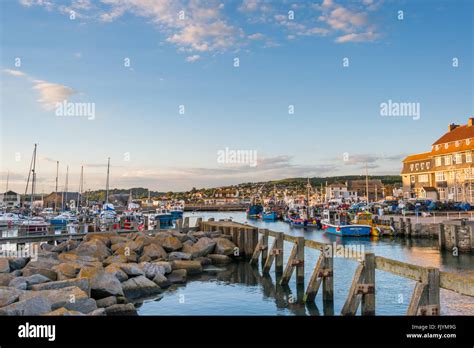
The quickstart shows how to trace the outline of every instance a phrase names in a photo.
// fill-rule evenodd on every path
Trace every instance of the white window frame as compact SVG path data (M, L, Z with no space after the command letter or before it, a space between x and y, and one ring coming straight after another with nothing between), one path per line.
M462 164L462 155L461 153L457 153L456 155L455 153L455 164Z
M445 155L444 158L445 165L451 165L452 163L452 159L451 155Z
M466 163L472 163L472 153L468 152L470 153L466 153Z
M442 165L442 158L441 156L437 156L436 158L435 156L435 166L437 166L437 167Z
M446 181L446 173L444 172L436 172L435 177L436 182L445 181Z

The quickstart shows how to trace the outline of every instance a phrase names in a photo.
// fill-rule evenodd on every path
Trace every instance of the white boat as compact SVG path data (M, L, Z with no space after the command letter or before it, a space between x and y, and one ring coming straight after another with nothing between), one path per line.
M32 217L22 222L20 226L24 228L29 232L27 233L46 233L48 228L51 224L47 222L43 218L38 216L39 217Z
M22 221L24 221L18 214L12 213L5 213L1 215L0 216L0 227L5 227L16 226L22 223Z

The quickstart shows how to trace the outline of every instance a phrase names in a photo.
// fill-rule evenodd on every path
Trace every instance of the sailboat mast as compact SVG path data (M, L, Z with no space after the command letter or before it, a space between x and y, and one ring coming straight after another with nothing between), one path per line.
M78 197L77 201L78 201L77 205L78 209L80 207L80 203L83 190L83 166L81 166L80 182L79 186Z
M68 167L67 165L66 177L64 191L62 195L62 210L66 209L65 208L65 204L64 200L66 199L67 201L68 184Z
M7 173L6 189L5 193L6 192L8 192L9 186L9 170Z
M366 161L366 190L367 202L367 207L369 203L369 192L368 175L368 165Z
M36 171L36 160L37 144L34 145L33 159L32 178L32 182L31 201L31 209L33 208L33 204L35 191Z
M108 204L109 194L109 181L110 165L110 156L108 159L107 173L106 188L106 204Z

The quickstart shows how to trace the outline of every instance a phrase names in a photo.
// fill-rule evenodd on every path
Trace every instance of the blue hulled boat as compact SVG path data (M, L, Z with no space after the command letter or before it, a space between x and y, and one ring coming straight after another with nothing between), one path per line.
M261 215L263 211L263 206L259 197L255 196L251 201L250 205L247 209L246 212L247 218L252 219L257 219L261 218Z
M160 221L160 226L172 226L173 224L173 216L167 209L161 208L163 209L157 209L157 213L154 217L155 221L158 220Z
M350 224L350 218L346 212L341 212L325 210L323 213L322 227L325 232L336 235L340 236L355 237L363 237L370 236L372 229L373 228L369 225Z
M276 221L278 217L278 216L277 212L273 211L264 211L262 214L262 220L267 221Z

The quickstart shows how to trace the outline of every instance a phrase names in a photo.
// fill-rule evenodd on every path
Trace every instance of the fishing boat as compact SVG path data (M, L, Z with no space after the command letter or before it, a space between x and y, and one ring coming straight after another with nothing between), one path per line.
M47 222L41 217L31 217L33 218L29 218L22 222L20 226L26 230L29 234L41 234L46 233L48 228L51 224Z
M270 209L266 209L262 212L261 216L263 221L276 221L278 218L278 214L277 212Z
M355 224L350 224L350 219L348 213L331 210L323 210L322 229L328 233L340 236L353 237L370 236L372 230L372 226L368 225Z
M182 218L184 213L184 209L183 205L179 204L173 204L170 209L169 211L171 214L173 218L173 220L177 220Z
M69 212L62 212L62 213L54 217L49 220L49 223L54 226L66 226L68 223L77 222L77 217L73 214Z
M357 225L370 225L372 228L371 232L371 236L394 235L395 231L393 227L389 225L379 224L374 221L372 213L367 211L365 212L361 212L357 213L352 221L352 224Z
M263 206L261 202L260 197L257 195L252 198L251 202L249 207L247 208L246 213L248 219L257 219L261 218L261 215L263 211Z
M168 209L161 207L163 208L158 208L155 215L154 216L154 220L160 222L160 226L172 226L173 224L173 216Z

